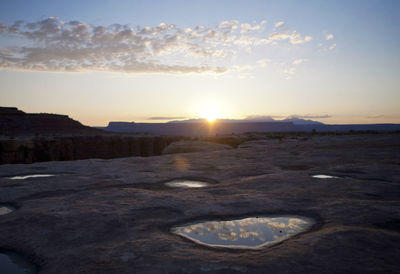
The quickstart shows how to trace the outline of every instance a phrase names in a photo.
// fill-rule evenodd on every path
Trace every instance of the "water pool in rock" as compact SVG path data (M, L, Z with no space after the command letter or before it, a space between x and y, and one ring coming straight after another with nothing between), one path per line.
M175 188L199 188L209 186L210 184L206 182L202 181L187 179L174 179L176 180L169 181L164 184L167 185L167 186Z
M36 273L36 268L35 266L31 264L22 257L13 253L0 253L0 273L5 274L29 274Z
M261 217L253 217L224 221L210 221L191 224L172 228L172 232L176 234L191 240L199 244L214 247L219 247L241 249L258 249L281 242L302 232L309 230L315 223L313 219L305 217L299 216Z
M317 175L313 175L310 177L321 179L330 179L335 178L339 178L341 177L331 175L321 174L315 174Z
M11 206L7 205L0 205L0 215L4 215L12 212L15 211L15 208Z
M48 177L57 176L53 174L31 174L29 175L17 176L11 177L8 179L17 180L24 180L30 178L35 178Z

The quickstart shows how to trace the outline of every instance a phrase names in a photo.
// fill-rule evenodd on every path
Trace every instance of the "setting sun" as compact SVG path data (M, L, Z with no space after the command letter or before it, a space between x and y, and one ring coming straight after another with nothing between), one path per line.
M219 116L219 112L216 108L208 107L205 109L204 109L201 115L201 117L206 119L211 123L215 121Z

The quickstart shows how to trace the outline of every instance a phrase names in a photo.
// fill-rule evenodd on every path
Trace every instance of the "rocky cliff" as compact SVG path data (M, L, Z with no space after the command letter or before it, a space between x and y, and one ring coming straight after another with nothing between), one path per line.
M0 140L0 164L31 163L35 162L52 161L78 160L80 159L99 158L106 159L135 156L150 156L161 155L164 148L168 146L171 142L181 139L177 137L147 136L140 137L132 136L127 136L105 135L103 136L81 136L59 137L47 137L27 138Z
M16 136L19 135L28 135L68 134L87 134L89 133L94 134L102 132L101 130L82 125L81 123L68 117L67 115L49 114L45 113L31 114L27 113L12 107L0 107L0 135Z

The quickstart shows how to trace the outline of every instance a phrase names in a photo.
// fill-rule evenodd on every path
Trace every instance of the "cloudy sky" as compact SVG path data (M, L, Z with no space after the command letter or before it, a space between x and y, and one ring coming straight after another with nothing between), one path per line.
M111 121L134 121L153 122L202 117L209 115L234 119L293 116L309 118L327 123L400 123L400 17L400 0L310 1L141 1L127 0L59 1L1 0L0 5L0 106L17 106L27 112L44 112L65 114L88 125L101 126Z

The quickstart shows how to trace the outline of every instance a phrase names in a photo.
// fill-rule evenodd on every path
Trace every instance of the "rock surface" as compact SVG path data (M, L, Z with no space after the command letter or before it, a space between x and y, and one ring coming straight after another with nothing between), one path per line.
M45 162L26 165L0 165L0 203L13 205L18 209L10 214L0 216L0 249L16 252L26 256L37 265L40 273L266 273L400 273L400 134L378 134L374 135L316 136L309 138L286 138L279 140L263 140L243 143L236 149L200 153L175 154L144 158L138 157L107 160L94 159L64 162ZM317 223L310 232L298 235L277 245L260 250L232 250L204 247L170 232L171 227L199 220L217 220L258 215L294 214L313 218ZM170 189L162 183L177 177L202 177L218 180L218 184L196 189ZM51 173L59 176L11 181L8 177L33 173ZM331 179L311 178L312 174L327 174L339 177Z
M180 137L154 136L145 136L101 135L87 136L81 136L55 137L45 136L47 137L28 138L23 138L0 140L0 164L33 163L33 162L77 160L93 158L110 159L115 158L135 156L152 156L161 155L163 149L172 142L180 139Z
M231 145L212 143L213 142L195 141L187 141L181 140L183 141L174 142L168 145L162 152L162 154L188 153L195 152L207 152L232 149Z

